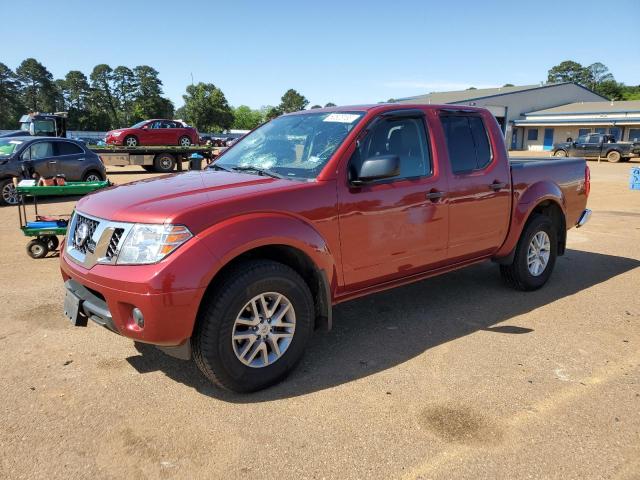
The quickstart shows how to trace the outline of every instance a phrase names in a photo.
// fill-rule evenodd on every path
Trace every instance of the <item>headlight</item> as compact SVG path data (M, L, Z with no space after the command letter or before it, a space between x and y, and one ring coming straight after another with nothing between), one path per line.
M128 234L123 243L116 264L151 264L160 261L193 236L186 226L174 225L135 224Z
M114 132L110 134L113 135L111 136L117 137L121 135L122 135L123 132Z

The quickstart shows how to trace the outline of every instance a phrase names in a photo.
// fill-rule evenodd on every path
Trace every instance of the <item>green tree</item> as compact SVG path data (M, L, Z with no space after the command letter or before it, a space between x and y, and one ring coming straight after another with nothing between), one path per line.
M640 85L636 86L625 86L621 84L622 86L622 99L625 100L640 100Z
M0 129L16 129L20 115L24 113L24 107L20 100L20 85L16 74L8 67L4 64L0 62Z
M118 109L121 113L121 117L125 125L131 125L132 123L135 96L138 88L136 77L131 69L125 66L118 66L113 71L112 77L113 85L113 94L118 106Z
M233 113L222 91L213 84L200 82L200 83L187 86L186 93L183 97L185 103L183 108L180 111L188 122L201 131L209 132L229 129L234 121Z
M247 106L242 105L232 110L234 119L232 126L235 129L250 130L255 128L263 122L263 115L260 110L254 110Z
M285 92L281 99L281 102L278 108L282 113L289 113L304 110L309 103L309 101L302 95L294 89L290 89Z
M317 109L322 108L322 106L317 104L314 105L309 108L312 109Z
M567 60L551 68L548 72L548 83L574 82L587 87L591 81L591 74L588 69L575 61Z
M502 86L503 88L508 87L513 87L516 85L509 83L507 83Z
M123 126L120 122L117 105L117 101L114 97L113 86L113 69L108 65L104 64L100 64L95 66L90 76L92 93L90 102L93 116L96 120L96 124L100 125L100 129L109 129ZM109 119L106 125L103 123L105 118Z
M159 72L151 67L145 65L135 67L133 71L136 87L133 104L133 121L138 121L144 119L159 117L172 117L174 114L174 108L173 104L169 99L162 97L162 83L159 77Z
M337 105L331 102L329 102L325 104L325 108L334 107Z
M68 125L70 129L75 129L84 130L92 128L91 114L88 107L91 91L88 80L84 73L76 70L72 70L67 73L64 79L57 81L63 101L63 105L62 109L68 111Z
M615 81L614 77L609 71L608 67L598 61L586 67L588 73L589 79L589 84L587 85L591 90L597 91L599 85L605 82Z
M39 62L33 58L26 58L16 70L16 75L20 85L22 102L29 110L33 111L54 112L56 103L56 87L53 81L52 74Z
M283 114L279 107L271 107L266 111L265 115L265 119L268 121L278 117Z
M609 79L598 83L593 90L597 93L611 100L619 100L623 99L624 95L624 85L618 82L613 79Z

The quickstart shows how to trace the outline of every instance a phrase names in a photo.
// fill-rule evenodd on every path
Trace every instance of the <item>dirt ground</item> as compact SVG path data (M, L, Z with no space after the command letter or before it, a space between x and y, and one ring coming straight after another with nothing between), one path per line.
M27 239L19 233L16 208L0 208L0 479L90 478L95 479L147 478L412 479L486 478L639 479L640 469L640 191L629 191L630 164L592 163L591 221L582 229L569 232L567 255L559 259L549 285L537 292L523 293L505 288L495 265L487 263L335 307L333 332L317 332L299 368L284 383L252 395L230 395L206 383L192 363L171 359L151 347L136 351L133 343L91 323L87 328L72 328L62 315L63 290L56 257L30 260L24 250ZM109 178L118 183L151 176L134 168L112 170ZM70 213L74 199L45 204L44 212Z

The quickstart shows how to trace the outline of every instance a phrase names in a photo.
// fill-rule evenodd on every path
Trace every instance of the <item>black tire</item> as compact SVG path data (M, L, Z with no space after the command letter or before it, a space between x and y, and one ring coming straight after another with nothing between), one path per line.
M517 245L513 263L509 265L500 265L500 270L502 277L508 285L518 290L529 291L539 289L547 282L551 275L556 261L557 253L557 232L550 218L544 215L534 214L529 220L522 233ZM535 277L530 271L527 258L529 246L533 238L538 232L545 232L548 236L550 242L549 257L548 261L543 271Z
M137 147L139 144L138 138L132 135L128 135L123 141L123 146L128 147Z
M608 152L606 157L608 162L613 163L617 163L621 161L622 157L620 153L620 152L613 150L609 152Z
M59 243L57 236L53 235L47 237L43 237L43 238L46 242L47 247L48 251L55 251L58 249Z
M209 298L204 300L199 313L198 321L192 340L193 356L196 364L205 377L220 387L237 392L250 392L265 388L281 380L294 368L301 358L313 330L314 320L314 302L308 286L299 274L288 266L277 262L265 260L256 260L240 264L223 278ZM257 368L250 367L241 362L234 351L232 337L233 327L237 316L248 302L256 296L267 292L275 292L284 295L290 302L295 312L295 329L291 342L280 358L268 365Z
M162 153L157 155L154 159L154 171L161 173L167 173L172 172L175 166L175 159L173 155L166 153Z
M92 182L97 181L104 181L104 177L99 171L95 170L91 170L91 171L85 173L83 177L83 181L85 182L92 181Z
M43 258L47 255L48 251L47 245L45 241L41 239L33 239L27 244L26 249L29 256L34 259L38 259Z
M191 139L187 136L181 136L178 141L178 145L184 147L191 146L192 144Z
M20 200L20 196L16 193L12 178L6 178L0 181L0 205L17 205Z
M567 157L567 152L564 150L560 149L555 151L554 154L555 157Z

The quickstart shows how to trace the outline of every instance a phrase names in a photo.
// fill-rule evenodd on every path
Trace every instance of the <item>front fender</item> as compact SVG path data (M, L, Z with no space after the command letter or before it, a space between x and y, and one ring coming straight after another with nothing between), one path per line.
M514 185L514 203L509 230L509 232L505 241L494 257L499 258L509 256L515 248L528 219L535 208L542 203L546 201L551 201L555 203L559 206L566 218L566 199L560 187L555 183L548 181L541 181L528 186Z
M310 223L296 216L278 213L254 213L232 218L217 224L197 234L217 260L210 271L208 281L210 282L221 269L231 261L240 255L256 248L271 245L282 245L296 248L308 256L318 269L323 270L329 280L333 283L332 290L336 287L337 272L334 258L324 238Z

